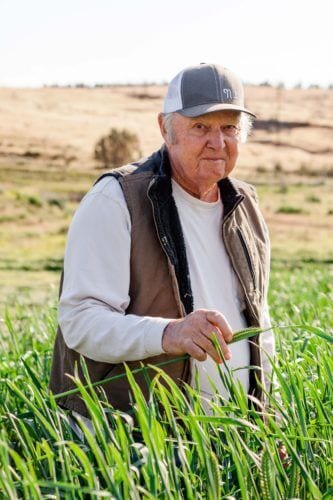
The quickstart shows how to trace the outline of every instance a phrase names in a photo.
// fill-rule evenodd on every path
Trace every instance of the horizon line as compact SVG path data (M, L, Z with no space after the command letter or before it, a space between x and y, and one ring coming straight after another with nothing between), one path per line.
M79 82L63 84L59 83L44 83L37 85L16 85L0 84L0 88L13 89L32 89L55 88L78 88L85 88L89 89L100 88L125 87L142 87L167 86L169 82L165 81L157 82L144 81L142 82L101 82L89 83ZM264 81L259 83L243 82L244 87L248 86L261 87L269 87L279 89L293 89L306 90L310 89L333 90L333 83L327 84L312 83L306 84L300 82L293 85L289 85L282 81L277 83L273 83L269 81Z

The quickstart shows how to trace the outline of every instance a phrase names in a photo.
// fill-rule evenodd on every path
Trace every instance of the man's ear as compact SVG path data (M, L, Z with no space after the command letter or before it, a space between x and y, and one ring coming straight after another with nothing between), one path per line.
M158 122L161 134L164 140L165 140L166 142L167 134L164 124L163 113L159 113L158 116Z

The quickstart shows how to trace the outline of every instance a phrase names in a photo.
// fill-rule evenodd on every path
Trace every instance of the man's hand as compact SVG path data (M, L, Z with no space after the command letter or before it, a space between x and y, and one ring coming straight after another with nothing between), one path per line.
M168 354L180 355L186 353L199 361L206 360L208 354L216 363L221 363L222 359L215 348L212 339L215 336L225 359L229 360L231 357L231 352L227 345L232 339L233 334L231 328L226 319L221 313L215 310L211 310L199 309L180 319L172 320L165 328L162 339L162 348Z

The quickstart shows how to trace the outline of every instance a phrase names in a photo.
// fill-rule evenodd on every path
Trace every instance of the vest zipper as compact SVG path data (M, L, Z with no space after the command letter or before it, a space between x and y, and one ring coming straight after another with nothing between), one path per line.
M166 239L163 241L164 238L161 239L159 232L158 227L156 220L156 216L153 201L149 193L151 186L156 182L153 178L149 184L147 191L147 196L151 203L152 209L153 219L156 230L157 236L164 253L165 253L170 269L174 270L174 266L168 253L166 249L167 240ZM175 294L181 309L180 313L182 318L186 316L185 308L182 300L180 294L178 286L176 276L171 276L172 281Z
M253 264L250 255L247 245L242 232L241 231L239 227L236 230L244 252L247 262L251 275L255 291L257 288L256 281L256 277Z

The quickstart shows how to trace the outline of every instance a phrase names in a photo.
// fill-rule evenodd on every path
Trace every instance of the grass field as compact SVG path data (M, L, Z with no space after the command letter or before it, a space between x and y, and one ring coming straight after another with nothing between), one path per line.
M9 310L1 325L0 406L0 497L5 498L151 498L256 498L260 499L297 498L333 498L332 369L332 266L320 264L305 264L289 267L278 262L273 265L270 301L273 324L302 326L276 329L278 356L274 369L280 384L279 392L269 395L271 408L264 424L257 414L248 410L244 393L234 386L230 402L220 401L211 405L211 416L205 416L197 392L189 389L187 401L175 386L171 392L161 383L156 384L149 404L145 403L132 381L136 399L137 419L112 411L104 401L101 393L99 401L90 389L79 388L91 412L95 435L84 429L84 441L80 441L69 427L67 414L57 409L54 400L47 391L48 376L56 324L56 309L54 301L39 307L16 306ZM283 465L278 457L278 445L285 444L289 457ZM272 415L274 410L278 411L281 421L277 424Z
M272 367L281 389L268 395L271 408L265 412L265 422L248 406L243 392L232 384L232 399L211 404L210 416L205 415L197 391L188 389L187 400L174 386L170 392L159 382L155 384L150 402L146 405L132 380L136 401L136 415L128 416L115 412L89 388L78 387L90 410L95 432L94 436L85 429L83 441L71 430L66 413L59 410L47 389L53 341L57 322L57 292L68 226L79 201L102 171L92 158L94 142L112 126L126 127L138 134L143 153L147 154L161 145L154 120L165 88L155 87L101 89L0 89L0 107L3 118L0 129L0 498L17 499L177 498L238 499L333 498L332 360L333 236L333 193L331 133L333 122L331 101L333 93L317 89L302 91L251 87L247 89L248 105L258 113L258 124L248 144L244 146L235 176L255 184L270 232L272 247L272 267L269 303L277 341L278 356ZM282 465L277 451L282 444L287 448L288 457Z

